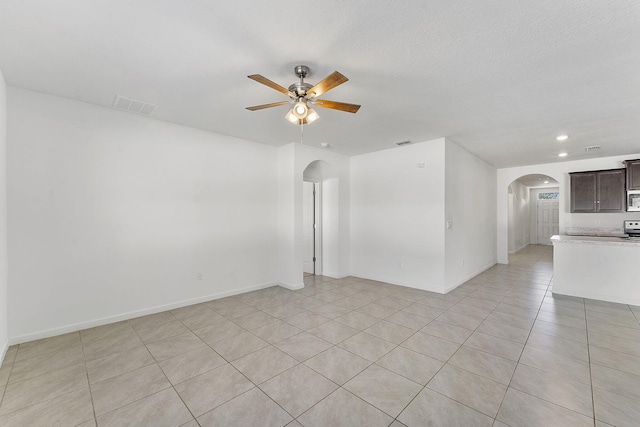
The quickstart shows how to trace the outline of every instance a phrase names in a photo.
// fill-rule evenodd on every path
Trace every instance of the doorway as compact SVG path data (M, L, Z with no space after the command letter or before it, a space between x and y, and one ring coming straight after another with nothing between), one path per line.
M299 253L301 259L302 275L306 283L313 283L324 280L323 275L329 272L333 272L336 267L334 254L338 247L340 238L338 225L340 201L339 183L340 181L334 168L324 160L314 160L307 165L303 172L302 181L302 214Z
M558 181L547 175L531 174L520 177L509 184L507 197L508 207L507 215L508 225L508 254L514 254L531 244L551 245L550 237L559 233L559 190Z
M544 245L551 245L551 236L559 234L559 202L557 198L554 199L540 198L540 196L546 193L539 193L537 200L537 243ZM555 192L556 196L559 193Z
M317 265L319 250L319 245L320 241L318 233L319 227L319 183L308 181L303 181L303 231L304 247L303 270L305 276L317 275L319 270Z

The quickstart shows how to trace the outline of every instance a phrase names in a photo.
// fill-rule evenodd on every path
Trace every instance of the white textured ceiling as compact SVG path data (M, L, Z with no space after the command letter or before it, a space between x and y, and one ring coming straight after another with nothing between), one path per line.
M335 152L351 155L393 147L392 142L409 139L418 142L446 136L497 167L556 162L559 150L570 152L564 160L636 153L640 151L640 2L629 0L538 0L534 1L408 0L396 2L364 0L287 1L143 0L3 0L0 4L0 66L8 84L110 107L116 94L160 105L152 117L277 146L300 140L300 129L284 120L285 106L253 112L244 109L248 106L285 100L285 96L245 77L256 72L286 87L296 81L292 68L299 63L312 67L308 82L315 83L336 69L351 79L322 98L363 105L357 115L319 108L320 120L304 128L304 143L317 146L326 141ZM560 144L554 137L563 131L572 137ZM603 145L596 154L583 151L589 145Z

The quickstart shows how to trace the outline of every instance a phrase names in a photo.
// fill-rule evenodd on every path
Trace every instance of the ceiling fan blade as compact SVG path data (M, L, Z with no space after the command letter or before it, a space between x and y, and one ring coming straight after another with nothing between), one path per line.
M284 94L288 96L295 96L289 90L268 79L263 76L258 74L246 76L253 80L263 84Z
M325 100L315 100L312 105L316 105L320 107L338 110L353 113L357 112L361 106L360 105L338 102L331 101Z
M313 98L317 97L338 86L348 81L348 78L343 75L337 71L334 71L333 73L321 81L306 92L308 98Z
M250 107L246 107L246 109L253 111L264 109L268 108L275 107L289 103L289 101L279 101L281 102L277 102L268 104L259 105Z

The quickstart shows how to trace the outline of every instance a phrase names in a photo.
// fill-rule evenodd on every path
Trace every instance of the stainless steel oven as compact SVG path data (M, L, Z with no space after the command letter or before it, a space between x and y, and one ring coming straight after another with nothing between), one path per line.
M627 191L627 211L640 211L640 190L633 190L631 191Z
M624 233L629 237L640 237L640 220L625 220L623 224Z

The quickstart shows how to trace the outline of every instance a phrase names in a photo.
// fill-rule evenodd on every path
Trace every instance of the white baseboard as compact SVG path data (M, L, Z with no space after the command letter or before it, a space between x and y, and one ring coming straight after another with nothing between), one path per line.
M9 338L8 344L13 345L40 339L47 338L68 333L108 324L174 309L231 296L278 285L289 288L281 283L267 283L265 284L253 285L238 289L222 292L169 304L162 305L105 317L81 322Z
M445 294L453 290L467 281L497 264L494 260L492 262L482 267L473 273L469 274L465 278L460 280L454 285L444 290L444 293L440 290L424 288L425 287L419 287L412 283L403 282L395 280L389 280L388 278L357 274L353 274L353 276L369 280L373 280L391 284L399 286L403 286L442 294Z
M405 282L400 281L386 277L375 276L364 274L354 273L350 275L357 278L358 278L386 283L398 286L401 286L433 292L441 293L440 291L432 289L428 289L423 287L419 287L419 286L413 283Z
M514 251L510 251L509 254L512 255L513 255L524 249L530 245L532 243L527 243Z
M475 272L469 275L468 275L463 279L459 281L454 285L450 287L445 290L445 294L455 289L469 280L487 270L491 268L497 264L495 261L491 263L487 265L486 265Z
M9 345L9 340L7 339L1 344L0 351L0 367L4 361Z
M327 272L325 272L321 275L331 278L336 279L341 279L346 278L350 276L350 274L339 274Z
M299 290L304 288L304 281L303 283L295 284L293 285L280 282L274 284L285 288L291 290Z
M631 298L620 298L606 294L597 293L591 292L585 292L584 289L563 289L558 292L554 290L552 292L553 294L570 296L574 297L590 299L610 302L631 305L640 306L640 300Z

